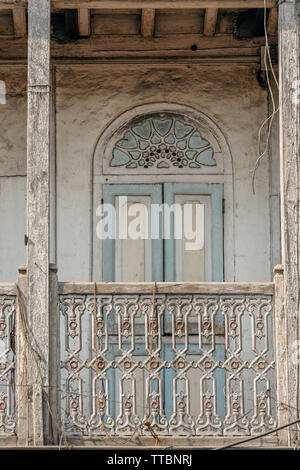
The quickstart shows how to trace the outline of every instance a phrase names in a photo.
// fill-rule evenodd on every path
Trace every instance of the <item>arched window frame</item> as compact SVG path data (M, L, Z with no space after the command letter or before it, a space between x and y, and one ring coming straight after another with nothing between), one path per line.
M234 223L234 186L232 158L229 146L224 135L216 123L207 115L191 107L173 103L151 103L132 108L119 115L108 124L99 136L94 148L92 164L92 208L91 227L92 231L91 250L91 279L102 281L102 255L101 242L96 235L96 228L99 217L96 212L102 202L102 194L103 184L127 184L168 182L181 183L214 183L223 185L224 207L224 280L228 282L235 280L235 269L234 248L235 244ZM136 170L128 169L124 166L117 168L111 167L109 163L112 157L112 150L116 142L132 124L158 115L162 116L171 114L180 118L187 123L193 123L194 127L199 130L201 136L209 142L214 151L214 156L217 166L202 166L193 170L184 168L177 169L148 169L140 168Z

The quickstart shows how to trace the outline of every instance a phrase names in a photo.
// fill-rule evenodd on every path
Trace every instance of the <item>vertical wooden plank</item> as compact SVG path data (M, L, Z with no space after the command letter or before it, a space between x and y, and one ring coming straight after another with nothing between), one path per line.
M47 434L48 418L41 413L45 408L41 391L42 386L44 393L48 393L49 381L49 220L50 211L49 196L50 127L50 0L30 0L28 7L28 117L27 148L27 233L28 237L27 254L28 278L28 300L27 307L28 325L32 335L32 342L41 359L37 360L32 350L28 353L29 361L28 379L32 387L32 402L34 406L32 417L32 433L29 444L42 445L48 440Z
M155 9L151 9L150 8L146 9L142 9L141 26L141 35L144 37L152 37L154 33L155 25Z
M83 37L88 36L90 36L91 30L90 9L84 8L79 8L78 11L78 24L79 36Z
M27 304L27 265L22 265L19 269L17 285L16 289L17 297L16 333L16 339L15 343L16 347L16 376L15 380L16 384L16 409L17 431L17 444L20 446L24 446L28 445L29 404L30 394L30 388L26 386L28 383L28 351L25 337L24 336L24 327L23 320L25 311L25 307Z
M212 36L215 34L217 22L218 12L218 8L208 8L205 10L204 27L203 34L206 36Z
M51 95L50 100L50 135L51 139L50 150L50 263L56 263L56 195L56 67L51 65L51 82L50 91Z
M280 89L280 153L281 179L280 183L281 189L281 225L282 257L284 268L284 299L286 330L287 360L288 376L287 380L288 390L289 422L298 417L299 403L299 361L293 360L296 341L299 340L299 255L298 251L299 229L299 115L300 108L299 99L299 0L291 0L279 3L279 67ZM291 446L299 445L297 431L290 429L289 436L289 442Z
M50 264L50 309L49 332L50 339L49 344L50 349L49 356L49 386L48 401L46 404L46 413L49 414L49 407L51 410L50 416L49 437L50 444L59 444L60 433L61 429L60 412L61 412L60 373L60 367L57 366L60 364L60 340L59 317L58 290L58 285L57 268L55 264Z
M32 402L30 417L28 422L32 422L32 435L30 441L34 446L41 445L45 444L44 433L44 423L45 413L43 405L45 404L43 399L44 391L44 387L42 381L32 382L31 395L31 404ZM29 372L31 367L31 363L29 366Z
M288 402L288 390L287 386L288 380L287 362L286 327L284 305L284 274L283 265L277 265L274 269L274 285L275 289L274 296L274 335L275 345L274 349L276 369L276 398L277 404L276 408L277 414L278 426L286 424L289 419L288 407L284 405ZM278 433L279 445L284 446L288 446L288 427Z
M22 37L26 36L27 32L26 12L25 8L14 8L12 11L13 15L14 33L14 35L18 37Z

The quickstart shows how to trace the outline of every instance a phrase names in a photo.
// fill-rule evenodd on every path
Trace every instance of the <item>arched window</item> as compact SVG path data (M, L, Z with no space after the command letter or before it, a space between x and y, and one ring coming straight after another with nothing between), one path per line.
M94 220L94 234L99 233L96 229L101 212L100 203L104 207L109 204L115 208L114 238L99 240L95 235L93 246L94 278L110 281L219 281L228 280L233 280L233 225L232 220L233 202L232 169L230 152L224 136L210 118L194 109L176 104L156 103L137 107L119 116L107 127L99 138L94 152L93 173L93 191L94 213L99 215ZM140 237L125 236L121 225L125 219L127 229L139 225ZM157 211L157 206L162 207L161 212ZM226 212L224 217L224 200ZM158 230L152 230L159 225Z

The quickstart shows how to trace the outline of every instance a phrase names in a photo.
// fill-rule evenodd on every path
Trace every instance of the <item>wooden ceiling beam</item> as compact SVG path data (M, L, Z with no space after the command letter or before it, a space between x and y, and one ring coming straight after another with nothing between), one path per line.
M191 57L234 56L256 56L259 60L260 54L260 47L266 44L264 37L250 40L237 40L228 35L216 35L212 37L207 37L196 34L189 35L183 34L156 38L144 38L140 36L117 36L113 35L93 38L83 38L79 41L67 43L58 43L53 40L51 43L51 51L52 59L59 58L64 60L70 58L90 59L100 58L118 57L125 58L136 58L147 57L151 58L164 56L171 57ZM11 38L9 39L1 39L0 44L0 60L25 58L27 54L27 38ZM277 38L270 37L269 44L277 44ZM191 49L191 45L196 46Z
M205 10L204 27L203 32L205 36L214 36L216 29L218 13L218 8L208 8Z
M27 32L26 12L25 8L14 8L13 10L13 14L14 32L15 36L20 37L26 36Z
M138 8L171 9L184 9L193 8L197 9L202 8L264 8L264 0L52 0L53 7L60 8L75 8L80 6L90 8L102 8L117 9L121 8L126 9ZM265 0L266 6L269 7L273 7L277 5L277 0Z
M99 9L140 9L144 8L165 9L187 9L216 8L264 8L264 0L51 0L52 8L59 9L74 9L78 8ZM29 4L27 0L1 0L0 9L5 9L17 7L25 7ZM265 0L266 7L271 8L277 6L277 0Z
M277 8L273 8L271 9L270 9L267 26L267 32L270 34L276 34L278 29L278 10Z
M90 9L84 8L79 8L78 11L78 24L79 36L81 37L85 37L90 36L91 32L91 22Z
M144 37L151 37L154 35L155 23L155 9L142 9L141 24L141 35Z
M104 0L52 0L53 7L60 8L75 8L81 6L83 7L103 9L109 8L110 9L117 9L121 8L126 9L139 8L170 9L186 9L191 8L195 9L204 8L264 8L264 0L182 0ZM265 0L267 7L273 7L277 5L277 0Z

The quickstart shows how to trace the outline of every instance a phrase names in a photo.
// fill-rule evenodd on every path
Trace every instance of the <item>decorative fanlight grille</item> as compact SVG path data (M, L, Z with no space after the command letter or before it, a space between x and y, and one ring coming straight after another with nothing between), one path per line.
M134 123L124 131L122 137L115 144L112 150L112 157L110 161L110 167L125 167L129 169L148 168L161 168L166 169L174 167L181 168L200 168L203 166L217 166L214 156L214 151L210 143L203 137L198 129L190 123L183 122L184 120L172 115L165 115L163 118L159 117L144 118L138 122Z

